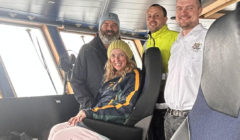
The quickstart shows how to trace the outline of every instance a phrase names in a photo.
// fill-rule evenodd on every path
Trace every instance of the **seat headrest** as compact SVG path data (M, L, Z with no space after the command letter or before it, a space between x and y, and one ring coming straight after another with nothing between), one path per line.
M135 108L131 114L129 116L123 124L128 125L132 126L139 122L141 120L147 117L152 115L155 107L155 104L159 95L161 82L162 78L162 64L161 53L158 47L152 47L148 49L147 50L143 55L143 66L142 70L143 78L141 85L141 94L136 103Z
M238 9L216 20L211 26L208 31L206 36L203 57L203 69L201 83L202 90L209 107L215 110L220 112L234 117L238 117L240 105L240 15L240 9Z

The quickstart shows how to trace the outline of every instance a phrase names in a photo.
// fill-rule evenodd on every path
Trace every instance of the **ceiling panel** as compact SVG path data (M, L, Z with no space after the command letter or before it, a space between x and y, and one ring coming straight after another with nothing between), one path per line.
M31 15L35 16L38 21L45 22L54 21L63 24L73 26L77 23L80 23L85 26L94 25L97 29L99 19L104 12L112 12L118 14L120 21L121 29L130 32L134 32L136 29L141 30L147 30L146 21L146 12L150 5L155 4L159 4L166 8L167 12L168 19L167 23L169 28L172 30L180 31L181 29L178 25L176 21L170 18L175 16L176 0L51 0L53 4L51 4L50 0L0 0L0 16L4 17L10 17L9 13L15 13L19 14L14 18L28 19L27 16ZM203 26L208 28L214 20L208 19L200 19L200 21L203 25ZM202 0L204 6L217 0ZM223 10L235 10L236 4L228 7ZM142 32L141 34L146 34L146 32Z
M224 8L223 10L230 10L231 11L236 9L237 5L237 3L234 3Z
M0 4L2 5L3 4L42 4L47 2L49 0L0 0Z
M139 1L133 0L111 0L109 4L108 8L106 12L112 12L118 14L120 19L121 27L122 29L133 31L137 29L140 30L147 30L146 21L146 13L150 5L155 4L159 4L165 7L167 11L167 15L169 19L167 23L171 23L171 27L170 25L169 28L173 28L175 30L180 30L180 29L176 23L176 21L169 21L171 20L170 18L174 16L175 16L175 0L137 0Z
M101 8L102 4L104 0L61 0L59 1L60 5L71 6L87 7L96 7Z
M111 0L111 2L120 3L126 3L141 4L151 4L149 5L154 4L160 4L158 3L165 4L175 4L176 0L136 0L138 1L134 0Z

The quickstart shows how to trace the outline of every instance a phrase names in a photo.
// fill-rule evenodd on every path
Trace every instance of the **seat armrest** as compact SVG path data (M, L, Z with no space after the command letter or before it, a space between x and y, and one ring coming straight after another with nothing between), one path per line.
M119 124L104 121L88 118L84 118L83 121L82 121L85 126L93 131L97 132L98 133L107 137L112 140L142 140L143 130L140 128L127 126Z

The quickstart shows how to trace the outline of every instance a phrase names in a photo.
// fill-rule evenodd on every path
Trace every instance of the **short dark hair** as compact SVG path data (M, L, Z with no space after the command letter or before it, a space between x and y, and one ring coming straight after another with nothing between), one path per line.
M161 7L163 12L164 17L167 17L167 13L166 9L162 6L158 4L153 4L149 7Z
M201 0L197 0L197 5L198 3L199 8L202 7L202 3Z
M197 0L199 1L197 2L199 6L199 8L203 6L202 5L201 0Z

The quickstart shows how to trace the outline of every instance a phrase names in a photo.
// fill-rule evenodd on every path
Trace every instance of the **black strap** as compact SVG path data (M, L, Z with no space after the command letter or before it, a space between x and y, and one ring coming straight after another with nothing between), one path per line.
M151 33L151 31L148 32L148 33L151 39L152 38L153 39L154 45L153 47L155 47L155 40L152 36Z

